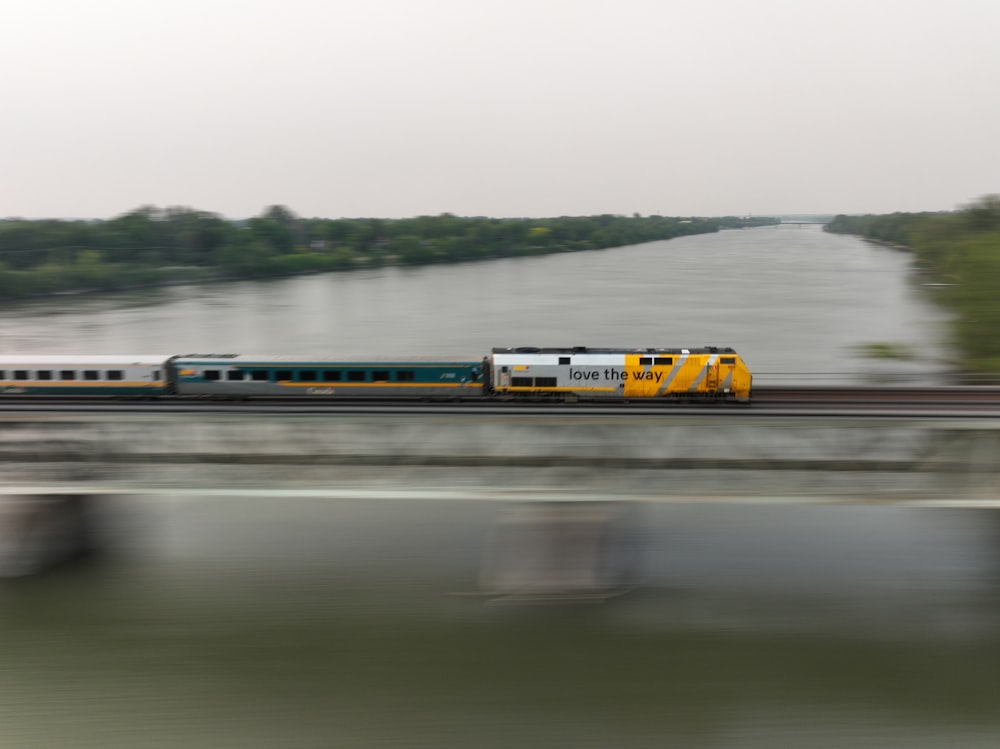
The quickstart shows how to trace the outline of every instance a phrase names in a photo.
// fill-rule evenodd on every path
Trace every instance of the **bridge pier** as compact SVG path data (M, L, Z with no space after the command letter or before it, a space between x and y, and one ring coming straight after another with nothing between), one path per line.
M54 495L7 495L0 498L0 578L11 578L37 574L94 551L97 547L92 521L94 497L84 494Z
M625 502L617 504L568 502L519 505L500 514L494 524L486 544L479 576L480 590L485 594L499 600L601 600L621 593L634 586L639 548L633 509Z

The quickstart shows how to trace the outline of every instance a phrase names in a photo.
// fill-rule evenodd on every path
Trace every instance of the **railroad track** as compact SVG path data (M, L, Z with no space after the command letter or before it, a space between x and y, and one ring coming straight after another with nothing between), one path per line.
M657 414L725 415L729 414L803 416L875 415L985 417L1000 417L1000 386L901 387L762 386L754 389L751 403L712 403L665 400L644 400L562 403L544 399L533 401L505 401L488 398L466 397L461 399L416 401L380 398L291 397L238 400L175 397L142 399L115 398L26 396L5 396L0 402L0 413L47 412L167 413L214 412L239 413L375 413L398 414L420 413L489 414L606 414L610 415Z
M864 408L872 406L897 407L908 409L919 408L962 408L979 407L995 410L1000 409L1000 387L992 386L904 387L878 387L782 386L778 387L758 387L753 390L753 405L758 406L781 407L797 407L804 406L837 408L850 407Z

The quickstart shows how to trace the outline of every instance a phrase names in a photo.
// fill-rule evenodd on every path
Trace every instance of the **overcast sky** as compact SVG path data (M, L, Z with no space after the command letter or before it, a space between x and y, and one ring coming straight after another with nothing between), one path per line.
M882 212L950 209L1000 189L1000 2L994 0L47 0L0 0L0 217L112 217L144 204L189 206L235 218L255 215L269 204L284 204L300 215L401 217L448 212L484 216L546 216L609 213L683 215Z

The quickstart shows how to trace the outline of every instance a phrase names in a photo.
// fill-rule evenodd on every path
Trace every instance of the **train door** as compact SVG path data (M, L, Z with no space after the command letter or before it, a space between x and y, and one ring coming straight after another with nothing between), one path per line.
M707 365L706 380L706 389L711 392L715 392L718 388L719 384L719 364L717 360Z

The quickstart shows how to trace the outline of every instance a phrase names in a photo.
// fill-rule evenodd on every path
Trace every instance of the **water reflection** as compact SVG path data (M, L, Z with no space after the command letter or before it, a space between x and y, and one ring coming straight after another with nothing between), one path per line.
M164 496L157 505L135 506L105 530L122 542L100 561L0 587L0 631L5 668L0 684L0 744L14 746L138 746L158 743L192 746L447 746L531 744L542 737L547 746L823 746L986 742L1000 737L992 696L1000 683L993 664L1000 641L1000 607L993 584L997 519L991 514L852 507L643 506L628 514L637 522L641 584L623 596L597 599L522 596L523 605L491 606L476 591L478 581L532 588L531 566L561 588L592 589L595 529L607 528L609 506L555 510L508 503L403 502L398 503L184 499ZM514 526L531 564L496 567L496 533ZM538 540L555 529L572 553L552 556Z

